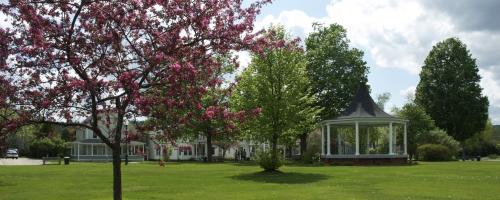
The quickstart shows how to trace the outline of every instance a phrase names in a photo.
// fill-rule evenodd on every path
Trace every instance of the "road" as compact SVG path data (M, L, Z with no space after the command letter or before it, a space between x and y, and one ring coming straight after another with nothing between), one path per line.
M42 160L36 159L25 158L13 159L0 158L0 166L5 165L42 165Z

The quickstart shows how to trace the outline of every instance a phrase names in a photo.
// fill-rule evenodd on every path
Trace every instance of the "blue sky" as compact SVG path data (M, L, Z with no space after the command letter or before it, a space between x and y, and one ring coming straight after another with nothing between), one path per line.
M500 19L500 12L496 12L494 8L500 7L500 1L488 0L479 1L465 0L448 1L442 0L407 0L403 1L389 0L370 1L366 0L275 0L272 4L265 7L259 16L256 23L257 28L263 28L273 23L283 24L292 34L304 39L311 30L311 23L318 22L325 24L338 23L346 28L352 46L360 49L366 52L364 58L370 68L369 81L372 87L372 96L387 92L391 93L391 100L386 106L387 110L395 106L401 107L407 100L408 94L413 94L419 79L419 74L422 63L434 44L449 37L458 37L466 44L477 61L482 79L483 94L489 97L490 103L490 116L495 124L500 124L500 59L500 23L495 19Z

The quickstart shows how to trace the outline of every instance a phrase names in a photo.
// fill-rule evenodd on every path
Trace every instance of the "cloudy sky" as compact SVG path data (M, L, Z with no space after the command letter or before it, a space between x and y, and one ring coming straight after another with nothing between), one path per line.
M365 52L365 59L370 67L369 82L372 86L372 91L374 96L381 93L390 92L392 96L386 108L404 105L407 95L414 93L418 81L422 63L434 44L449 37L458 37L467 45L478 64L482 78L481 85L484 89L483 93L489 97L490 105L490 117L495 124L500 124L500 11L500 1L494 0L456 0L450 1L440 0L297 0L274 0L274 3L264 8L256 23L257 28L263 28L273 23L283 24L293 34L304 39L312 29L312 23L317 22L325 24L337 23L342 25L347 29L349 38L352 46L361 49ZM249 62L249 56L243 53L241 59L244 65ZM0 26L6 26L5 17L0 13Z
M437 42L450 37L458 37L468 46L479 67L482 78L481 85L484 89L483 93L489 97L490 105L490 117L495 124L500 124L500 11L500 1L492 0L456 0L452 1L440 0L406 0L402 1L390 0L275 0L273 4L265 7L257 20L257 27L261 28L273 23L283 24L293 34L304 39L312 30L312 23L317 22L325 24L338 23L346 28L352 46L361 49L365 52L365 59L370 67L369 81L374 96L384 92L390 92L392 96L390 101L386 107L401 106L406 102L408 94L413 94L419 79L419 73L424 60L430 50Z

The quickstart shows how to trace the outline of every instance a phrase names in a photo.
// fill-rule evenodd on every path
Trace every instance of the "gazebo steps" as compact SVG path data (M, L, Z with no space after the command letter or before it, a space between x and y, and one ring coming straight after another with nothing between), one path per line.
M367 154L365 155L325 155L321 156L321 161L326 164L337 165L403 165L408 164L408 155L398 155L376 154Z

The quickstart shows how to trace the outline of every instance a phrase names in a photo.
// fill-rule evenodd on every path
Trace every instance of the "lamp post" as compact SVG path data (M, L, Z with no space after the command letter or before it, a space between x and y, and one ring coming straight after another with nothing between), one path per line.
M128 135L128 120L125 119L124 123L125 127L125 146L126 150L125 157L125 165L128 165L128 156L129 152L128 147L129 140Z

